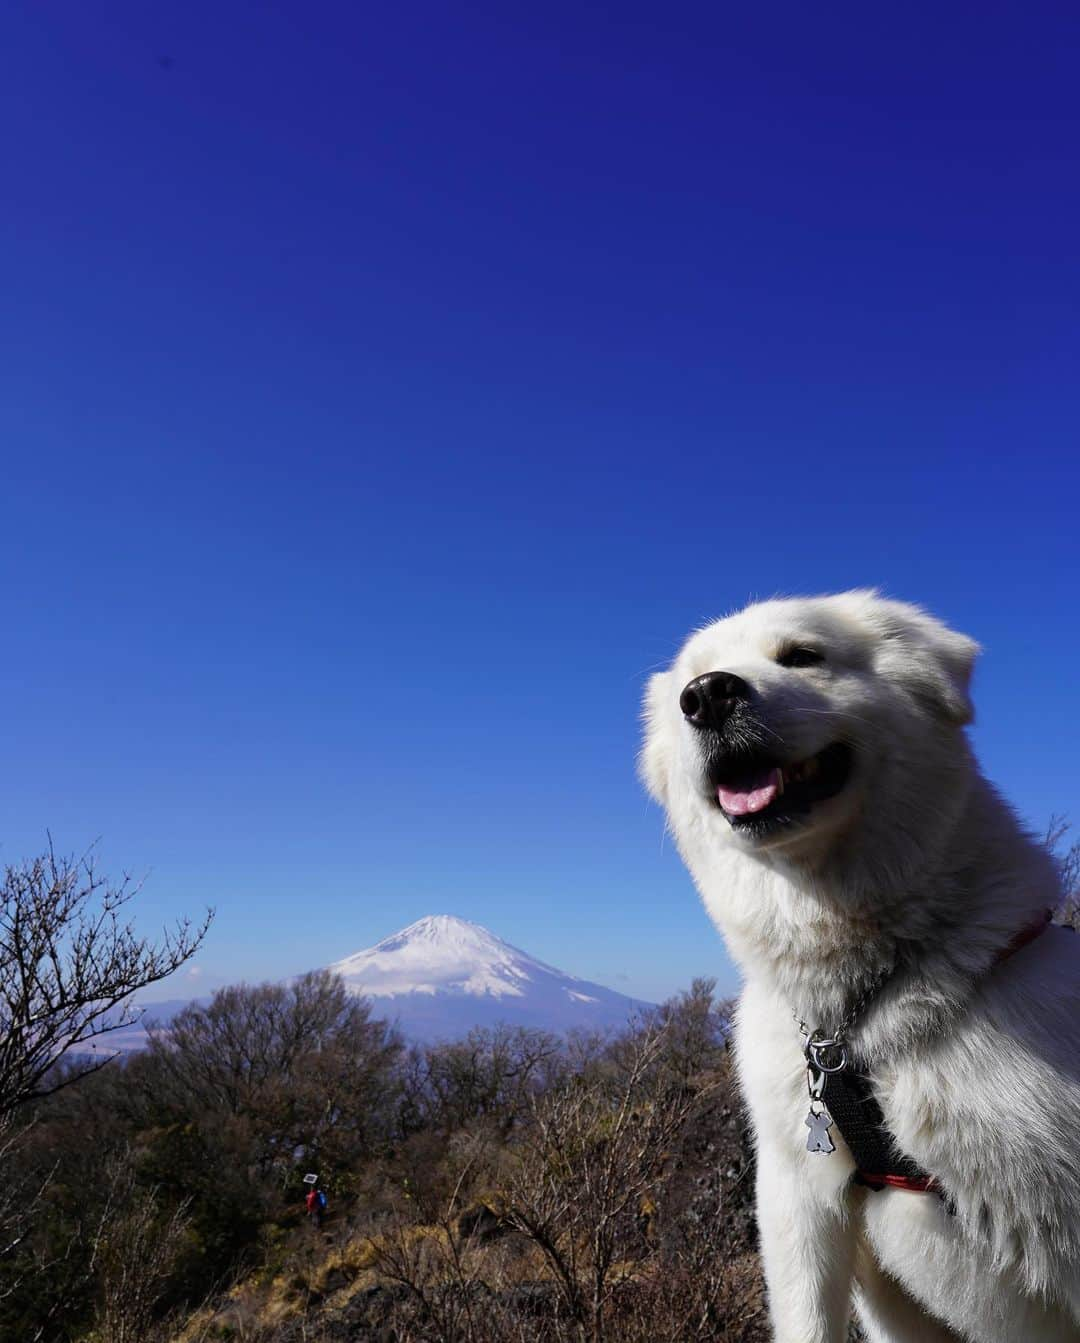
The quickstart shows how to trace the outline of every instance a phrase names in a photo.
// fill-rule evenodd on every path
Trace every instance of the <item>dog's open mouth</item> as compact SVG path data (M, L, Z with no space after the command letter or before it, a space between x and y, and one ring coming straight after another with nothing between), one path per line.
M708 770L718 805L732 826L742 831L764 833L775 827L790 824L805 817L814 805L833 797L842 790L851 774L854 758L852 748L846 743L836 742L813 756L796 762L780 763L762 756L727 757L718 761Z

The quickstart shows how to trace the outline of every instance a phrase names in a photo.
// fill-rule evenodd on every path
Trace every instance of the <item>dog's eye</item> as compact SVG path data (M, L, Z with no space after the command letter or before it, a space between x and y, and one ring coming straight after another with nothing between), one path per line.
M774 660L780 665L786 668L803 668L817 665L825 661L824 653L807 647L795 646L781 651Z

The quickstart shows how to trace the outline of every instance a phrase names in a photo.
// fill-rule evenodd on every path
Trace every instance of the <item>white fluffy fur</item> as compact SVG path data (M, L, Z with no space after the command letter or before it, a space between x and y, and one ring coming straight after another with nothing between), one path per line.
M972 716L968 685L977 645L915 607L859 590L830 597L766 601L698 631L647 688L642 776L664 809L681 854L744 975L736 1032L738 1067L757 1137L759 1221L774 1332L777 1343L843 1343L853 1300L874 1343L1059 1343L1080 1340L1080 936L1055 927L999 965L995 959L1017 931L1061 898L1056 867L980 773L963 728ZM855 747L856 768L843 792L815 808L806 826L759 842L733 832L703 774L700 734L681 717L679 692L693 678L713 669L735 672L754 688L754 708L782 760L802 760L840 739ZM850 1039L871 1066L886 1122L905 1151L939 1180L956 1205L952 1214L937 1196L897 1190L869 1192L852 1184L853 1162L841 1139L830 1157L806 1152L806 1077L792 1009L808 1022L828 1028L894 958L899 967ZM827 652L823 665L784 669L773 660L778 647L812 641Z

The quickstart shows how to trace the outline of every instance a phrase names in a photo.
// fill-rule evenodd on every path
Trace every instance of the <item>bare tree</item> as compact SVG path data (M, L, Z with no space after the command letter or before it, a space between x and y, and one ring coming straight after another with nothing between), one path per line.
M158 1310L184 1242L188 1227L187 1207L183 1203L168 1211L162 1208L156 1190L138 1188L128 1163L115 1169L109 1200L96 1228L91 1264L99 1285L98 1325L97 1334L102 1343L146 1343L156 1336Z
M488 1336L478 1315L478 1284L487 1293L482 1269L459 1222L463 1191L473 1164L473 1154L467 1155L444 1202L419 1188L410 1195L407 1216L403 1209L386 1224L379 1236L368 1239L368 1248L381 1275L404 1290L408 1297L397 1305L397 1323L407 1328L412 1319L424 1322L425 1334L440 1343L483 1343Z
M34 1135L34 1123L18 1126L10 1115L0 1122L6 1137L0 1144L0 1235L0 1336L8 1337L6 1330L18 1330L18 1337L26 1343L55 1343L70 1336L65 1325L83 1316L95 1282L95 1258L109 1211L114 1206L117 1167L111 1165L103 1204L89 1198L75 1208L66 1223L51 1216L53 1204L63 1201L63 1179L56 1179L61 1157L50 1167L26 1169L23 1159ZM9 1310L14 1302L14 1318Z
M20 1125L10 1116L0 1117L0 1172L4 1177L0 1183L0 1260L5 1259L18 1249L25 1237L27 1223L36 1210L48 1185L51 1173L38 1182L21 1175L13 1178L12 1171L16 1169L20 1154L19 1147L26 1137L29 1128ZM11 1291L10 1284L0 1286L0 1296Z
M648 1027L629 1036L620 1052L619 1067L612 1075L577 1076L537 1101L531 1126L520 1142L518 1166L503 1215L506 1221L525 1234L542 1252L582 1342L603 1343L608 1311L619 1286L613 1265L642 1232L642 1216L667 1176L666 1163L670 1147L709 1088L691 1089L661 1065L667 1041L664 1028Z
M197 928L184 919L157 944L137 934L125 915L139 886L126 876L116 885L97 874L91 853L80 859L58 856L51 846L45 854L24 864L6 867L0 887L0 1119L27 1102L45 1096L108 1063L112 1053L86 1057L100 1039L140 1018L130 999L136 992L172 974L195 954L209 926L212 910ZM57 1066L63 1058L70 1065L62 1070Z
M655 1020L664 1032L663 1066L672 1072L678 1080L685 1082L711 1068L715 1068L724 1055L731 1022L732 1008L730 1004L717 1002L715 998L716 979L699 977L693 980L690 989L671 998L656 1009Z
M152 1035L150 1060L158 1066L161 1096L180 1113L215 1113L237 1135L244 1134L251 1159L264 1174L275 1166L292 1171L297 1153L303 1151L305 1161L347 1165L367 1157L391 1121L390 1114L396 1086L395 1065L403 1045L389 1024L372 1016L370 1001L350 994L340 978L323 969L299 977L291 984L238 985L218 991L208 1005L190 1004L173 1019L167 1032Z
M1072 824L1063 816L1051 815L1043 842L1058 862L1061 874L1064 899L1056 915L1056 922L1080 930L1080 838L1068 843L1068 837Z
M474 1121L490 1121L505 1137L522 1115L528 1112L534 1095L551 1084L564 1061L562 1044L557 1036L542 1030L501 1024L491 1028L475 1028L460 1040L413 1048L407 1061L403 1116L407 1125L432 1128L449 1133Z

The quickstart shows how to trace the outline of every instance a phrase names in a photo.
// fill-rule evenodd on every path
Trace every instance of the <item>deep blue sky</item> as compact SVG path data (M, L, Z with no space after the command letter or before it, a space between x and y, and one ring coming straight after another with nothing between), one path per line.
M633 770L640 685L692 625L759 594L873 584L927 605L984 642L976 739L989 771L1034 824L1056 810L1080 815L1076 713L1080 178L1075 5L617 6L608 18L579 6L23 2L5 7L0 45L4 202L0 215L0 424L3 458L0 858L100 839L103 865L151 873L141 907L145 927L212 902L219 914L193 986L285 974L357 950L427 912L461 913L561 967L647 997L670 992L698 972L733 975Z

